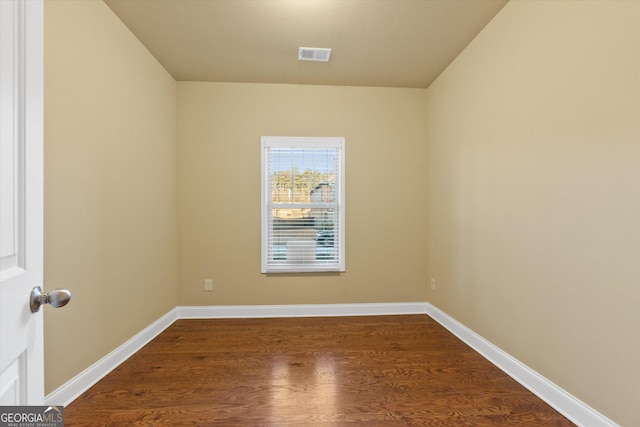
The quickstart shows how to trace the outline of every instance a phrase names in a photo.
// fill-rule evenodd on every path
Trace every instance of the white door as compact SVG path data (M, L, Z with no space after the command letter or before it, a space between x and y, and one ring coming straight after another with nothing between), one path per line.
M42 405L44 397L43 332L42 311L31 313L29 300L32 287L42 285L43 271L43 3L39 0L0 0L0 249L0 405Z

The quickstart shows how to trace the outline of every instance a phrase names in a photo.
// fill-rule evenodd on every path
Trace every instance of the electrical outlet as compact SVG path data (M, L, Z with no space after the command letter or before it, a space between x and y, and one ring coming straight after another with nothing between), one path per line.
M213 287L213 283L212 279L205 279L204 282L204 290L207 291L212 291Z
M432 278L430 281L430 286L432 291L435 291L436 289L436 283L435 279Z

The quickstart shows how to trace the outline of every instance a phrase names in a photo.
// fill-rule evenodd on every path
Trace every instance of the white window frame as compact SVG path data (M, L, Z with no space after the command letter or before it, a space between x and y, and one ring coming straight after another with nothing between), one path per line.
M261 141L261 273L268 273L332 272L345 272L345 155L344 151L345 137L298 137L276 136L262 136ZM275 205L271 202L271 192L269 176L268 150L272 148L336 148L338 152L338 176L336 190L337 215L338 219L336 242L334 244L338 255L335 262L318 261L318 263L297 263L275 262L268 259L269 253L269 230L272 212Z

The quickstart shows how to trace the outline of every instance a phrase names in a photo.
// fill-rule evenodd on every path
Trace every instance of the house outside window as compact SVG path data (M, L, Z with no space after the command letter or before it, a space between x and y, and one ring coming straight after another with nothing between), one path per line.
M274 137L264 136L262 142L262 273L345 271L344 252L344 137Z

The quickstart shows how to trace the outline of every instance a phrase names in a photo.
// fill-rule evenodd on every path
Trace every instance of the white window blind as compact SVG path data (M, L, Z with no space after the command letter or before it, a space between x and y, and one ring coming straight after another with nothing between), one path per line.
M262 137L262 273L344 271L344 137Z

